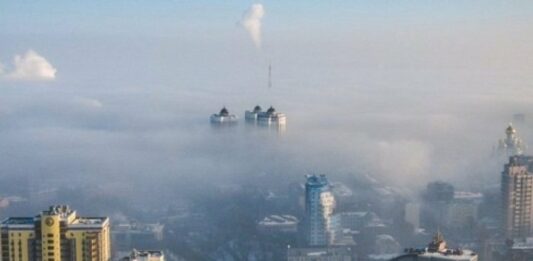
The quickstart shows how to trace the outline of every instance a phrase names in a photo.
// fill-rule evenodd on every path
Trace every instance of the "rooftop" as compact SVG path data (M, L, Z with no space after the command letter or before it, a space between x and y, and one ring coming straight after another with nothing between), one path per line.
M437 232L432 240L426 248L420 249L411 248L405 249L405 254L392 260L401 260L402 257L419 256L428 258L437 257L441 260L462 260L466 261L473 260L473 258L477 257L476 253L470 250L465 250L457 248L453 249L452 248L448 248L443 236L440 232Z
M306 178L307 178L306 185L309 186L324 186L328 185L328 181L325 175L323 174L319 175L307 175Z
M1 224L4 225L24 225L33 224L34 222L34 218L32 217L11 217L3 220Z
M529 250L533 249L533 238L531 237L530 237L520 241L514 241L512 246L511 248L515 250Z
M163 251L159 250L139 250L133 249L130 255L121 259L122 260L126 261L129 260L136 260L140 258L144 258L141 260L143 260L148 257L151 258L161 258L164 256Z
M264 218L264 219L259 222L259 225L269 226L278 225L293 225L298 223L298 219L296 217L289 215L271 215Z
M64 218L73 213L75 212L67 205L52 205L54 206L50 206L48 210L43 211L42 213L46 215L60 215L61 218Z

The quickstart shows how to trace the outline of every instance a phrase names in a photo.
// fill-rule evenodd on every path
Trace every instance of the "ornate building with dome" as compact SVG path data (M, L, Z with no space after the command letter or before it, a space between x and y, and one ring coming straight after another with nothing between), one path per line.
M212 124L233 124L237 123L238 119L236 115L232 114L230 114L226 107L223 107L218 114L213 114L210 116L210 120Z
M497 153L504 156L508 157L516 155L522 155L526 149L525 145L521 138L518 136L517 131L511 124L505 129L506 138L499 140L497 149Z

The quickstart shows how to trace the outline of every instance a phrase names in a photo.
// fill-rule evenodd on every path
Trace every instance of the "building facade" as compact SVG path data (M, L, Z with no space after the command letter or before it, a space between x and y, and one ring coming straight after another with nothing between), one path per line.
M258 105L256 106L255 106L253 110L249 111L250 110L245 111L245 121L246 123L255 124L257 123L258 116L261 112L262 114L262 108Z
M79 217L75 211L64 205L53 206L34 217L15 217L6 219L0 224L1 261L111 261L109 222L108 217Z
M511 156L508 164L506 164L502 173L501 189L502 195L502 205L503 209L502 218L502 226L505 237L509 239L524 238L531 236L532 232L533 217L532 213L533 207L533 156Z
M267 111L263 112L258 112L257 115L257 123L259 126L276 127L279 131L285 130L286 126L286 115L282 113L276 112L276 110L271 106Z
M305 219L304 223L305 231L305 240L308 246L323 246L332 244L335 239L335 223L333 219L333 214L335 207L335 199L333 195L328 181L325 175L308 175L306 184L305 185Z

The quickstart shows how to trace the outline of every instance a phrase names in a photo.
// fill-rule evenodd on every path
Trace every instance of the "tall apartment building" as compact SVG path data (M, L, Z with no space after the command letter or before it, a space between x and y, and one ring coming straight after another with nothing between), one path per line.
M76 212L65 205L52 206L35 217L11 217L3 220L0 226L0 237L1 261L107 261L111 260L109 222L108 217L79 217Z
M504 235L509 239L532 237L533 213L533 157L519 155L510 157L509 163L505 164L504 170L502 173L502 180L501 184L503 213L502 218L502 224Z
M335 207L335 199L331 191L331 188L325 175L308 175L306 184L305 185L305 214L304 221L305 239L308 246L323 246L332 244L335 236L335 226L333 218L333 214Z

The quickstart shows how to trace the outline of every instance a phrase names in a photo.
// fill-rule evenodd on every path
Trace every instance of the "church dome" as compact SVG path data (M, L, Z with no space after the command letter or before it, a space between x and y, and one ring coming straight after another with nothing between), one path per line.
M222 116L229 116L229 111L224 107L223 107L220 112L219 115Z
M268 114L272 114L275 113L275 109L271 106L267 111Z

